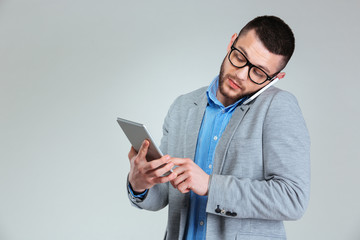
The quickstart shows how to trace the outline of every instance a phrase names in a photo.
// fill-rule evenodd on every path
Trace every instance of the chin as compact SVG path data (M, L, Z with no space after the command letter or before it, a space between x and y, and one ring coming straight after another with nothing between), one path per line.
M228 99L233 101L234 102L235 102L247 95L243 93L242 90L238 89L240 90L236 91L228 86L222 86L224 85L220 86L219 85L219 90L222 95Z

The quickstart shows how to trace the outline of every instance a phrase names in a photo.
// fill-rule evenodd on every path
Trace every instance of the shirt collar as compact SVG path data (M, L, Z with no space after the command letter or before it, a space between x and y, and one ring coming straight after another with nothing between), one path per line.
M244 97L240 99L236 102L226 107L216 98L216 94L218 89L219 83L219 76L216 76L209 86L207 90L208 104L215 107L216 106L222 109L222 110L229 111L235 109L239 104L240 106L242 102L248 98L246 97Z

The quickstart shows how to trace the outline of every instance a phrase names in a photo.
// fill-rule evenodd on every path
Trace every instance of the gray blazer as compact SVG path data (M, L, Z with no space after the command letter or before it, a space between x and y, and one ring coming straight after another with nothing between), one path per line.
M237 239L252 240L287 239L282 220L298 220L303 214L308 204L310 188L310 142L308 132L300 109L294 96L289 93L274 87L270 87L257 98L248 104L237 107L216 148L212 173L209 184L208 200L206 208L207 214L207 220L206 239ZM194 159L198 134L207 104L206 87L178 97L172 105L165 119L163 127L163 137L161 141L161 151L174 157ZM141 200L128 195L132 203L139 208L155 211L163 208L168 205L168 221L165 239L183 239L185 231L189 202L189 194L182 194L168 183L157 185L150 189L145 199Z

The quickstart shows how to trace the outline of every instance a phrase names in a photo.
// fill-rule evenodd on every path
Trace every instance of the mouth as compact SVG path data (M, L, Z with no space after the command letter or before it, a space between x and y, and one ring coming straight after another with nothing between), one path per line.
M230 87L236 90L239 89L241 89L240 85L234 80L233 80L230 78L228 78Z

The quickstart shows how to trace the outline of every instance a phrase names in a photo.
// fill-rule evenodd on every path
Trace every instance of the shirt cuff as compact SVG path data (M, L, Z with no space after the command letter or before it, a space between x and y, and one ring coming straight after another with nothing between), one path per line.
M143 193L139 194L135 194L132 188L130 182L128 185L128 189L132 196L136 198L142 199L143 200L145 198L148 191L148 189L146 189Z

